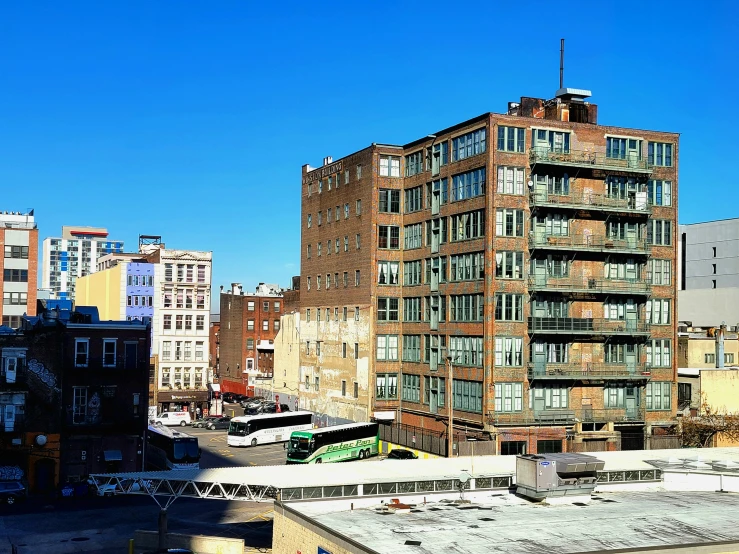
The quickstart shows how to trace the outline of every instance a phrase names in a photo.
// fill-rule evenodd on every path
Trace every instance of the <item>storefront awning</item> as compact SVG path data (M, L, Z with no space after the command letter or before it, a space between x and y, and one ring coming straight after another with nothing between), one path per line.
M120 450L104 450L104 461L108 462L113 461L122 461L122 454Z
M216 383L209 383L209 385L208 385L210 389L211 390L215 392L220 392L220 384Z

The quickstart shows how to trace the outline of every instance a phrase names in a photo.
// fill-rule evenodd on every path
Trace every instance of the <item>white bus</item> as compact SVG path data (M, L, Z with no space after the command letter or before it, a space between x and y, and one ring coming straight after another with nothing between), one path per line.
M145 459L146 469L155 470L175 470L199 468L201 452L198 443L198 438L162 425L153 424L148 426Z
M288 441L292 432L311 429L313 413L305 411L265 414L250 416L236 417L232 419L228 430L227 441L228 446L254 446L267 443Z

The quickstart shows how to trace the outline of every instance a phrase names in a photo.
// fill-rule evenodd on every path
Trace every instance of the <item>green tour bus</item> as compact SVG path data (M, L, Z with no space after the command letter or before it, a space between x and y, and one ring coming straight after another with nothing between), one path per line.
M349 424L299 431L293 431L288 444L287 455L287 464L336 462L367 458L379 454L379 423L353 423Z

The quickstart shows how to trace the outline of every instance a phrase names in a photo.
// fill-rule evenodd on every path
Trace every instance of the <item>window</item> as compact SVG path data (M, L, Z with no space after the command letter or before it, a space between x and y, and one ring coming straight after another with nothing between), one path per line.
M415 375L403 374L402 393L402 399L408 401L418 403L420 402L420 375Z
M321 346L322 342L320 341L316 341L316 355L319 356L321 355Z
M170 290L165 290L163 297L163 307L167 308L171 308L172 306L172 291Z
M385 249L399 249L399 226L378 225L378 248Z
M453 176L452 180L451 201L459 201L484 195L485 191L486 170L485 167L461 174Z
M356 205L355 209L356 213L357 216L361 215L361 199L357 199L359 200L356 200Z
M192 352L191 353L192 346L192 342L187 340L184 344L184 360L191 360Z
M255 309L255 302L253 301L248 301L247 304L247 310L250 311L254 311Z
M376 377L376 399L393 399L397 398L397 374L378 374Z
M655 411L660 410L671 410L671 396L672 382L648 382L646 386L646 409Z
M311 320L311 309L306 309L306 322L310 322Z
M171 358L171 341L163 341L162 344L162 359L165 360L170 360Z
M326 290L328 290L330 289L331 281L331 274L326 274Z
M350 173L349 170L345 170L344 175L344 183L345 185L349 183L349 182L350 176L349 178Z
M347 356L347 344L348 343L344 342L342 344L342 358L346 358ZM341 394L344 395L345 395L345 393Z
M394 156L380 155L380 165L379 172L380 176L389 177L400 177L400 157Z
M307 276L307 290L311 290L311 277L309 276Z
M310 340L306 341L306 354L309 355L310 355ZM307 375L306 377L306 381L308 379Z
M649 180L647 184L647 195L649 204L656 206L672 206L672 185L671 181L661 180Z
M336 222L340 221L340 206L336 206L335 211L335 220Z
M89 359L89 339L75 339L75 367L87 367Z
M333 210L332 208L328 208L327 211L327 217L326 219L327 223L331 223L331 222L333 218Z
M5 258L28 259L29 247L27 246L11 246L5 245Z
M403 321L412 322L421 322L421 297L415 297L413 298L404 298L403 301L404 314Z
M205 316L201 315L197 315L196 318L196 330L198 331L202 331L204 330L204 326Z
M408 286L419 285L421 284L421 260L415 260L417 261L404 262L403 268L404 272L404 277L403 284Z
M613 384L609 384L604 387L604 408L624 408L626 405L625 395L626 397L626 387L622 385Z
M646 321L654 325L667 325L671 323L670 311L671 299L649 299L646 304Z
M483 337L455 336L449 336L449 354L451 357L451 362L456 366L483 366Z
M716 358L715 353L707 353L705 354L704 355L704 363L709 364L715 364Z
M279 301L274 301L273 306L274 312L279 314L281 306L281 302Z
M540 401L545 409L559 409L568 407L568 390L566 387L550 386L538 386L530 388L529 397L529 408L533 409L535 399Z
M533 175L532 179L536 184L536 190L546 190L549 195L569 195L570 191L570 183L568 173L561 176L539 175Z
M453 382L453 408L464 411L482 413L482 382L459 380L455 379Z
M646 361L647 367L671 367L671 340L667 339L650 339L646 345Z
M504 279L523 279L523 252L507 251L498 251L496 254L496 277Z
M348 287L348 273L349 272L345 271L343 273L343 284L345 288Z
M424 283L427 284L431 282L432 272L438 272L438 278L440 283L447 282L447 257L443 256L444 257L438 257L425 260L425 268Z
M315 390L318 391L320 390L320 378L319 376L315 376L314 378L314 382ZM320 350L320 342L316 344L319 348ZM320 354L320 352L316 352L318 353L319 356Z
M454 255L450 256L450 281L478 280L484 277L484 252L477 252L475 253Z
M735 356L734 353L725 353L724 356L724 363L727 364L734 364L735 360Z
M317 214L317 225L320 226L322 225L322 213L320 210Z
M504 413L509 412L518 412L522 411L523 384L518 382L511 383L495 383L495 397L494 406L495 412L499 412Z
M198 283L205 283L206 281L206 266L204 265L198 265L197 268L197 273ZM150 287L151 286L153 286L153 277L150 277L151 281Z
M457 214L451 216L451 242L460 241L484 237L485 228L485 214L484 210L476 210L476 211Z
M316 288L317 290L321 290L321 275L317 275L316 278Z
M377 305L377 321L398 321L398 310L399 298L378 298Z
M339 320L339 311L338 307L335 307L334 310L334 320L338 322ZM328 317L327 315L327 319L328 321Z
M318 182L318 192L319 194L322 193L323 187L323 182L324 181L320 180Z
M379 213L400 213L400 190L380 189L379 192Z
M606 158L623 159L641 159L641 140L629 138L615 137L606 137Z
M494 365L498 367L522 367L522 357L523 339L520 337L495 337Z
M246 349L251 350L255 349L254 348L254 339L252 338L247 338L246 341Z
M163 317L163 329L166 330L171 330L172 328L172 316L169 314L165 314Z
M604 346L604 358L606 364L625 364L628 358L637 359L637 346L632 343L622 344L624 343L606 343Z
M346 380L342 380L341 383L341 394L342 396L346 396Z
M483 128L452 139L452 151L453 161L457 161L486 152L486 129Z
M569 223L568 216L564 214L549 214L544 217L537 216L534 220L533 224L537 229L544 228L544 232L546 236L568 236L569 232Z
M378 284L383 285L397 285L398 283L399 262L391 262L386 261L382 262L378 262Z
M498 321L523 321L523 296L518 294L497 293L495 296L495 319Z
M27 305L27 292L4 292L3 295L3 301L4 305Z
M362 175L362 165L357 165L356 168L356 179L361 179Z
M498 150L501 151L524 153L525 135L525 130L521 128L505 126L498 126Z
M650 259L647 263L647 281L654 285L671 285L671 270L672 260L662 259Z
M253 319L248 319L247 322L247 330L253 331L255 323Z
M403 361L414 362L421 362L420 351L421 338L420 335L403 335L402 356Z
M269 320L266 319L262 321L262 330L264 331L268 331L269 329Z
M3 269L4 279L5 282L28 282L28 270L18 269Z
M354 343L354 359L358 359L359 355L359 345L358 343Z
M354 310L354 318L357 323L360 319L360 310L359 306L356 306Z
M360 286L360 270L355 270L355 286Z
M450 320L456 322L472 322L483 321L484 317L484 302L482 294L466 294L462 295L451 295L451 309Z
M408 250L413 249L421 248L423 235L422 227L421 223L404 226L404 249Z
M337 272L335 273L334 274L334 287L337 288L339 287L339 273Z
M649 142L648 145L648 164L657 166L670 167L673 165L673 145L669 143Z
M87 419L88 395L88 391L87 387L73 387L73 424L81 424L85 423Z
M415 175L423 171L423 151L418 151L418 152L408 155L405 158L406 165L405 170L405 176L408 177Z
M440 167L448 164L448 144L447 140L433 145L433 151L431 161L431 167L426 169L431 169L433 175L439 175Z
M503 194L507 194L524 195L524 189L525 173L524 168L518 167L498 166L497 188L497 192Z
M444 406L445 402L446 387L444 378L424 376L424 404L432 404L431 399L433 395L437 406Z
M376 359L380 361L398 361L398 335L377 335L377 352Z
M355 246L358 251L361 247L361 240L360 235L358 232L355 236Z
M496 210L496 236L503 236L520 237L524 236L524 211L513 209L503 208Z
M103 339L103 367L116 367L116 353L117 339Z
M423 186L420 186L405 190L405 213L410 213L422 210L423 208Z

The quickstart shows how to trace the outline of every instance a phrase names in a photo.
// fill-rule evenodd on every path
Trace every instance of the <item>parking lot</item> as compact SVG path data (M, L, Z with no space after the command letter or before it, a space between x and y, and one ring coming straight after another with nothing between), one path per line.
M193 428L187 428L186 433L198 437L199 445L202 451L201 462L201 468L207 468L241 466L285 465L286 453L282 443L262 445L255 447L227 447L227 430L212 430Z

